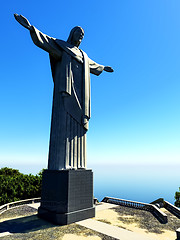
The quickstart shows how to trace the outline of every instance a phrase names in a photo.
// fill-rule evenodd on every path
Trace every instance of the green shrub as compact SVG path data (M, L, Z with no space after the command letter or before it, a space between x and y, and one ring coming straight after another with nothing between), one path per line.
M43 170L36 175L35 176L31 174L23 174L19 172L19 170L14 169L5 167L0 169L0 205L10 202L26 199L31 198L40 197L41 195L42 174Z
M179 192L176 192L175 194L175 198L176 202L175 200L175 206L180 207L180 189L179 187Z

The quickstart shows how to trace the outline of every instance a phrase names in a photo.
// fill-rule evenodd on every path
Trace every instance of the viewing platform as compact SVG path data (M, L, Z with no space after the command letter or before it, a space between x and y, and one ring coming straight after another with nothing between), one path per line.
M40 205L40 198L34 199L35 200L30 199L7 204L5 211L5 205L0 207L0 237L2 240L15 239L23 239L23 235L27 234L31 237L37 235L37 240L44 239L51 239L49 235L53 234L57 235L58 239L66 240L67 239L90 239L94 240L107 239L111 240L115 239L126 240L161 240L166 239L171 240L175 240L179 233L179 230L176 237L176 232L180 225L180 219L168 211L164 207L160 209L155 205L120 199L115 198L105 197L102 202L96 203L95 207L96 211L96 217L89 219L77 222L76 223L64 226L58 226L47 222L37 217L37 210ZM153 213L151 205L155 206L163 216L166 216L167 222L163 223L159 221L157 215Z

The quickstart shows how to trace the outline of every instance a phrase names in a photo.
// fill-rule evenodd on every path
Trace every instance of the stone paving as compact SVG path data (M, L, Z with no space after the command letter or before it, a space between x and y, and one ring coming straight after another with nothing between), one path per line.
M106 223L100 222L93 219L86 219L88 220L84 220L76 223L78 224L85 227L89 228L93 230L104 234L117 239L124 240L152 240L152 239L141 234L136 233L123 229L119 227L113 226Z
M111 225L105 222L97 221L97 220L93 218L94 219L87 219L82 221L76 222L77 225L82 226L86 228L100 233L113 238L115 239L126 240L153 240L152 237L148 236L149 235L145 233L145 234L135 232L119 227ZM96 212L98 212L113 208L119 207L118 205L106 203L99 203L96 207ZM0 237L8 236L9 235L13 233L8 232L7 233L8 229L5 230L7 231L0 233ZM32 207L37 210L40 205L39 203L34 203L36 204L28 204L29 207Z
M114 226L112 226L106 223L103 223L93 219L89 219L81 221L75 223L88 228L89 228L93 230L118 239L123 240L152 240L150 238L140 234L134 233L130 231ZM106 209L115 208L113 207L118 207L118 205L106 203L101 203L96 206L96 211L102 211ZM38 209L39 205L39 203L35 203L37 204L29 204L29 206L33 207L37 209Z

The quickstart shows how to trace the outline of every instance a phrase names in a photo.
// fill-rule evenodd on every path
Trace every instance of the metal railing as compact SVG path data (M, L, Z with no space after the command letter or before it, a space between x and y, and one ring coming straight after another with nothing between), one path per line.
M37 203L41 201L41 198L33 198L31 199L21 200L19 201L8 203L0 206L0 214L1 214L9 209L10 209L20 206L20 205L29 204Z
M152 204L150 204L139 202L133 201L122 199L107 197L106 197L101 201L103 202L110 203L122 206L138 209L148 211L152 213L159 221L163 223L167 223L167 215L160 210L159 208Z

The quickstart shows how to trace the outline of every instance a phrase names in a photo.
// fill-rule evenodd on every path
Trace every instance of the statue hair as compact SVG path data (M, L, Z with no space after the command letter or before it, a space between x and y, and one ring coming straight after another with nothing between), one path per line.
M68 43L71 43L72 38L74 33L77 29L81 29L84 34L84 31L82 27L78 26L77 26L73 28L70 32L69 36L67 40Z

